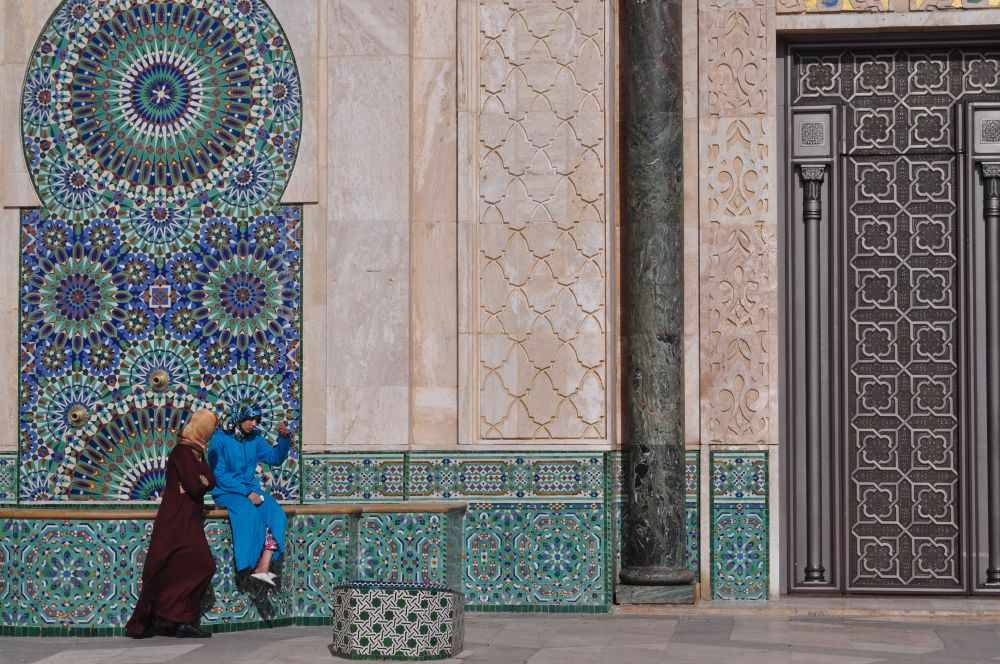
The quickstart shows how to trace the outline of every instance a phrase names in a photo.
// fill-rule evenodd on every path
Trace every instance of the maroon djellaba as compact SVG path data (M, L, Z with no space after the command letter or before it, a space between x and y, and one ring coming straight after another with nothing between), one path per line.
M208 442L217 427L217 418L211 411L202 409L195 413L183 430L167 461L165 490L153 526L150 545L144 566L141 590L136 607L125 629L135 638L154 636L154 620L174 625L174 635L181 638L204 638L212 635L199 629L197 624L202 600L217 569L203 529L205 494L214 487L215 480L206 458Z

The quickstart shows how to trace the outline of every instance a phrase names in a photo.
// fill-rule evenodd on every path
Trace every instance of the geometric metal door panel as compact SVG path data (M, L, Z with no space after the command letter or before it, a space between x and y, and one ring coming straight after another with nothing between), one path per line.
M965 591L969 577L966 495L973 495L962 388L968 371L962 358L968 344L964 286L965 172L962 115L963 103L1000 101L1000 50L903 45L889 48L792 47L789 58L788 93L792 167L806 170L820 153L828 176L819 190L824 212L802 217L803 193L790 197L789 252L804 251L797 223L814 218L825 241L816 259L792 258L788 287L797 289L804 261L813 260L822 312L820 328L791 325L790 380L804 380L812 361L826 388L821 394L790 400L799 409L818 408L799 419L823 423L807 430L830 437L810 448L804 426L793 421L793 455L800 454L792 476L793 492L810 480L817 486L809 498L824 507L796 516L793 528L814 528L808 544L793 544L792 584L808 589L811 570L819 570L818 584L850 591ZM811 561L831 555L828 576L815 562L800 560L807 545ZM824 464L823 475L797 476L818 459ZM815 349L803 350L810 329L823 340ZM801 294L791 294L789 307L804 306ZM796 190L800 183L790 168L789 188ZM810 406L810 399L822 399L821 407Z
M943 155L911 158L904 156L849 157L846 161L847 203L847 389L847 510L848 582L851 587L961 587L960 568L957 385L955 259L955 157Z
M298 418L300 374L301 210L280 204L296 158L301 126L301 85L288 39L264 0L63 0L46 25L29 60L22 100L24 156L43 207L24 215L21 237L20 501L105 500L154 501L163 489L165 457L191 411L204 403L223 408L249 396L265 409L265 425ZM281 497L297 499L298 482L288 482Z

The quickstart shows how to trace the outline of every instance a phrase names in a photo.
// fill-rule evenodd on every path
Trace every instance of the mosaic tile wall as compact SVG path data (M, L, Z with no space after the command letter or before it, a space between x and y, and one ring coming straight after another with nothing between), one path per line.
M248 396L262 404L267 425L299 418L301 301L301 210L279 205L296 157L301 120L301 89L294 58L277 21L263 0L64 0L52 15L30 57L22 101L24 154L43 208L24 213L21 232L20 389L20 502L154 500L164 485L164 457L189 412L203 403L226 406ZM296 500L300 490L297 469L291 464L272 474L272 489L285 499Z
M372 454L308 455L303 467L303 502L308 503L318 503L372 501L385 502L399 501L404 498L406 456L402 453Z
M229 529L225 521L210 521L206 527L219 566L206 619L216 625L297 618L325 620L331 615L329 588L346 579L351 567L370 581L440 583L463 590L470 610L514 610L607 611L614 577L610 567L619 558L622 509L620 454L538 453L354 455L308 455L301 466L316 477L357 478L376 468L403 467L406 492L415 501L458 500L470 505L464 521L435 514L375 514L362 516L357 551L348 551L347 516L301 515L291 519L280 592L265 603L235 586ZM2 625L59 625L115 627L134 598L149 525L130 522L32 522L0 521L0 596ZM714 597L732 599L764 598L767 592L766 452L715 452L710 466L713 478L711 576ZM687 503L689 530L689 564L698 569L698 455L689 451ZM384 502L374 480L364 480L354 502ZM445 543L461 541L465 548L465 561L450 557ZM331 493L327 502L347 501L348 488ZM17 606L37 604L35 623ZM317 470L327 464L330 474Z
M464 532L466 561L463 585L469 608L484 610L540 606L603 610L609 603L610 574L607 568L610 526L606 505L608 468L604 454L546 453L506 454L413 454L409 461L409 499L414 500L461 500L469 503Z
M83 521L69 522L1 520L0 529L0 611L0 632L8 634L15 628L121 629L128 618L138 596L140 575L136 571L144 558L152 523L148 521ZM246 623L302 617L328 617L332 613L330 588L349 579L347 561L354 559L348 548L346 516L294 516L286 541L286 554L280 569L281 592L262 594L237 588L232 561L232 544L229 524L224 520L210 520L204 527L218 567L205 603L203 623L216 627L233 623Z
M711 453L712 491L711 520L712 527L711 548L711 578L713 599L730 599L751 600L768 599L768 497L767 452L717 451Z

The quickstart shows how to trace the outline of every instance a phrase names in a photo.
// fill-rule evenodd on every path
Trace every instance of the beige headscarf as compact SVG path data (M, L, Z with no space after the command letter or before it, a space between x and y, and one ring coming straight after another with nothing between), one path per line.
M199 409L191 418L182 431L177 444L187 445L197 449L203 456L206 452L209 440L216 430L218 423L216 415L208 409Z

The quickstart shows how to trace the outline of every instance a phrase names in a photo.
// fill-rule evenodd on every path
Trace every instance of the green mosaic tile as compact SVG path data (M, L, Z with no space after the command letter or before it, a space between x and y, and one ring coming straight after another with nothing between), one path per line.
M17 499L16 483L17 463L17 458L15 454L5 455L0 455L0 503L13 502Z
M358 559L359 578L364 580L445 585L447 581L446 561L447 518L440 514L390 514L366 514L361 520Z
M711 517L712 531L711 572L712 598L719 599L755 600L768 598L769 570L768 560L769 548L767 489L768 475L768 452L725 452L711 453L712 475L712 496Z
M560 502L601 500L604 496L604 455L600 453L589 454L540 452L536 453L497 453L439 454L422 453L410 455L408 494L411 499L454 500L494 500L500 502L533 501Z
M307 454L303 465L304 503L361 502L390 502L404 499L405 486L405 456L401 453L383 454Z

